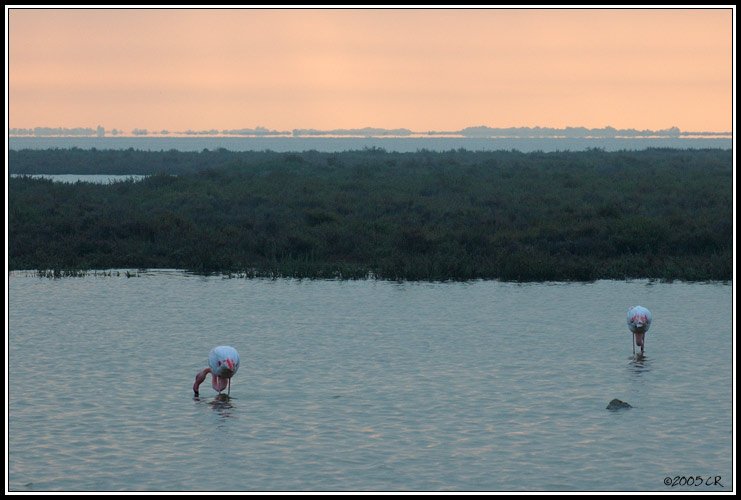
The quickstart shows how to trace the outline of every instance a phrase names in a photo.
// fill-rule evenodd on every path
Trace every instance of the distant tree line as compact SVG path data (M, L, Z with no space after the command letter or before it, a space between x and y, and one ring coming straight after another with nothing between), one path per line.
M562 128L540 127L519 127L497 128L482 126L464 128L454 133L469 137L648 137L652 136L673 137L679 137L681 133L680 129L676 127L658 130L616 129L610 126L602 128L570 127Z
M17 136L36 136L40 137L49 136L94 136L103 137L106 132L102 126L98 126L95 128L91 128L79 127L75 128L53 127L18 128L10 128L9 131L10 135ZM114 129L110 132L114 135L118 134L118 130Z
M198 152L184 152L176 150L162 151L147 151L130 148L125 150L110 150L74 148L9 150L9 174L97 174L144 175L162 173L182 175L207 169L223 167L237 163L249 165L258 165L266 161L280 161L286 153L264 152L234 152L221 148L213 151L205 150Z
M255 276L331 277L425 280L462 280L482 278L522 281L646 278L696 280L732 280L733 256L733 171L731 150L656 150L611 152L597 151L544 153L447 151L443 152L390 153L377 149L336 153L298 153L203 151L199 153L58 149L11 151L9 168L13 173L82 173L153 174L144 180L101 185L85 183L65 184L21 176L8 179L9 268L18 269L180 268L200 272L229 272Z
M333 129L329 130L313 129L293 129L292 136L324 136L328 135L345 136L361 136L368 137L391 136L408 136L415 133L406 128L390 129L366 127L365 128L345 129Z
M707 136L729 136L732 132L682 131L677 127L656 130L646 129L619 129L609 126L601 128L571 127L560 128L544 127L498 127L476 126L450 131L436 131L416 132L406 128L389 129L372 127L345 129L294 129L290 131L280 131L258 126L254 128L224 129L210 129L177 131L171 132L177 135L198 136L235 135L240 136L351 136L374 137L395 136L399 137L423 134L431 136L442 135L454 135L468 137L540 138L547 137L585 138L590 137L610 138L623 137L677 137L690 135ZM34 128L11 128L9 131L11 136L105 136L107 132L113 135L125 134L125 131L114 129L107 131L99 125L97 129L85 128L38 127ZM135 136L160 135L170 135L170 130L149 130L145 128L134 128L130 133Z

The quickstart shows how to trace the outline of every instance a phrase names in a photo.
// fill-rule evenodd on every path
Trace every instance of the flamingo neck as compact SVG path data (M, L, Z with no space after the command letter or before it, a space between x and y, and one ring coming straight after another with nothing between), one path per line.
M201 383L203 383L206 377L211 371L210 366L201 371L196 375L195 380L193 387L194 394L197 396L199 395L199 387Z

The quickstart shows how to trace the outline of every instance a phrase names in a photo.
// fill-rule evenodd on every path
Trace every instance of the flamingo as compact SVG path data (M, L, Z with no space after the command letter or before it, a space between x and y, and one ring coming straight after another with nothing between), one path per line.
M229 395L230 387L230 381L239 368L239 354L235 348L228 346L218 346L211 350L208 357L208 362L209 366L198 373L195 378L193 389L195 396L199 396L199 386L205 379L208 373L212 373L212 387L221 394L224 389L227 389L227 395Z
M645 346L645 335L650 327L652 320L652 314L648 309L642 306L633 306L628 310L627 317L627 324L634 337L633 352L635 355L635 346L638 345L641 349L641 355L643 355Z

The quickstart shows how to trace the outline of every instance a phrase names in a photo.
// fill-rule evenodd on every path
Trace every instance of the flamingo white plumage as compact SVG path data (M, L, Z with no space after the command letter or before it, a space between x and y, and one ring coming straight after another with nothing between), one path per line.
M641 349L641 354L644 354L645 344L645 335L650 327L652 320L652 314L647 308L637 305L639 306L633 306L628 310L627 317L627 323L630 330L633 334L634 341L633 346L633 351L635 355L635 346L638 345Z
M208 357L208 362L209 366L198 373L195 378L193 389L195 396L199 396L199 386L205 379L209 372L212 376L212 385L213 389L220 393L226 388L229 395L231 378L235 375L239 367L240 360L237 350L229 346L218 346L211 350Z

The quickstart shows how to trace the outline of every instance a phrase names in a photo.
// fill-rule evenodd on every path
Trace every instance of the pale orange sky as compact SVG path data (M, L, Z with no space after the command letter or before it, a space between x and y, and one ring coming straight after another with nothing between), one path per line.
M93 9L39 10L11 8L8 12L9 40L9 127L89 127L193 130L265 127L276 130L375 127L427 130L455 130L469 126L571 126L658 129L676 126L685 131L732 131L732 9L389 9L97 10Z

